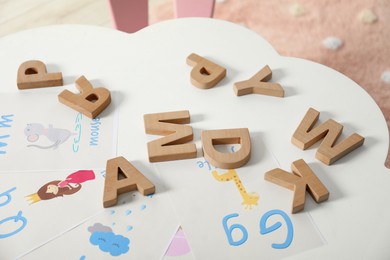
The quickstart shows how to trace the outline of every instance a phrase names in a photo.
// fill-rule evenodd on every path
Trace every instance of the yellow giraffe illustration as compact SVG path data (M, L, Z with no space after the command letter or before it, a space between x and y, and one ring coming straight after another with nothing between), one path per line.
M240 194L243 199L242 205L244 205L246 210L247 208L252 209L253 206L258 205L259 196L256 192L250 193L248 194L236 172L234 169L230 169L226 173L219 175L214 169L212 172L213 177L218 181L222 182L226 181L230 181L233 180L235 184L237 189L239 190Z

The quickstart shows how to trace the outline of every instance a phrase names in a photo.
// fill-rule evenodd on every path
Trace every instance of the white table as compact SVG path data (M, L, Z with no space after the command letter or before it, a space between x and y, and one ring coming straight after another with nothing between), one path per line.
M386 122L380 110L371 97L358 85L343 75L322 65L305 60L280 56L263 38L241 26L213 19L177 19L156 24L131 35L105 28L74 25L53 26L31 30L0 38L1 92L18 92L16 85L16 75L18 66L26 60L39 59L47 64L49 72L61 71L64 76L64 87L75 92L74 81L83 74L97 86L102 85L110 89L119 108L118 154L132 161L138 161L148 167L143 118L143 114L182 110L189 110L191 115L191 126L196 130L248 127L251 132L260 134L266 144L274 153L282 167L289 169L291 162L301 158L318 166L314 170L327 177L322 179L330 191L329 202L306 208L328 243L323 246L293 257L290 259L384 259L390 256L388 245L390 226L390 173L384 166L389 142ZM366 138L363 146L330 166L326 166L315 159L315 147L303 152L290 143L291 136L310 106L321 112L320 121L332 118L344 125L343 138L355 131ZM227 76L215 88L204 90L192 86L189 79L190 66L186 65L186 57L191 53L197 53L227 68ZM233 83L248 79L267 63L273 71L273 81L281 84L285 90L285 98L252 95L240 97L234 96ZM198 145L200 138L196 135L195 140ZM44 88L30 91L46 91Z

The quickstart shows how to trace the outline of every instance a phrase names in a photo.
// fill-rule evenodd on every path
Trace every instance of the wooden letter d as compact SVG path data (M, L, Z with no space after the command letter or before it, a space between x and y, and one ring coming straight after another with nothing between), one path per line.
M244 165L249 161L251 152L251 145L249 132L247 128L240 128L238 129L210 130L203 131L201 135L201 141L202 143L204 156L207 161L213 165L219 168L226 169L235 169L240 167ZM237 151L232 153L225 153L217 151L213 146L220 144L240 144L241 148Z

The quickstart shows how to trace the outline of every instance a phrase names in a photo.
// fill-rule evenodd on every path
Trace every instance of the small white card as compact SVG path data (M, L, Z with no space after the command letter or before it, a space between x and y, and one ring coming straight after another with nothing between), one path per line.
M22 92L15 94L2 94L2 100L0 104L0 172L19 171L43 171L69 169L91 168L93 167L104 168L107 160L115 156L116 146L116 123L117 119L113 103L95 119L91 119L59 102L57 93L52 92L42 93Z
M165 196L157 190L156 194L144 196L137 192L132 192L121 195L116 206L106 209L100 214L90 219L86 222L25 256L24 259L50 259L51 257L61 255L61 259L132 259L136 260L141 259L161 259L165 253L179 225L178 220L171 205L169 198Z

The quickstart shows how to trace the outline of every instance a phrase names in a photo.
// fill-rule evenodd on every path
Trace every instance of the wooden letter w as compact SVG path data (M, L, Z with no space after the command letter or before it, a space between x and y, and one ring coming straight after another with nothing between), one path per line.
M319 117L319 112L312 108L309 108L304 118L292 136L292 143L298 147L304 150L310 147L323 138L324 138L316 154L316 158L325 164L329 165L361 146L364 142L364 138L358 134L354 133L336 145L335 144L342 131L343 126L335 121L330 119L315 128L313 128Z

